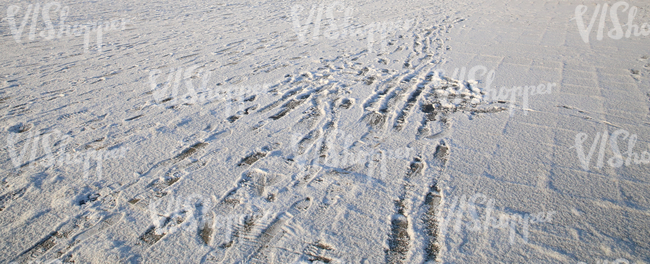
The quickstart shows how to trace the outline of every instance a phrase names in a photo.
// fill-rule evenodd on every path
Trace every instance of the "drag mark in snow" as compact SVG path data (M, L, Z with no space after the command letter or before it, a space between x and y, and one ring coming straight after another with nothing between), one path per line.
M141 117L145 115L141 114L127 119L124 120L126 121L131 121Z
M296 202L284 213L278 216L272 224L268 226L256 240L257 247L255 251L251 254L245 259L255 258L258 260L266 260L265 255L266 250L269 248L269 244L279 235L285 225L293 218L298 215L303 213L309 209L311 205L311 197L307 197Z
M215 240L216 246L209 251L203 258L203 261L213 261L223 263L224 259L235 257L233 261L242 259L231 255L243 252L251 253L250 244L255 242L255 233L260 231L262 227L273 219L270 210L265 210L276 197L275 190L266 190L279 182L284 181L285 175L277 174L272 175L258 169L253 169L243 173L237 184L237 186L227 193L212 211L212 216L206 221L207 229L205 227L200 230L199 235L204 242L210 247L211 241ZM239 210L251 203L256 207L255 211L242 214L233 214L234 210ZM212 238L213 234L222 234L226 239L216 237ZM223 216L218 217L214 217L215 211ZM220 219L225 220L225 223L219 223ZM241 254L237 257L244 257Z
M304 87L299 87L299 88L291 90L287 92L279 99L258 110L258 113L264 113L269 111L273 109L294 95L304 90Z
M368 98L366 100L363 104L364 110L368 111L377 110L376 106L384 97L394 87L394 83L400 76L396 74L387 78L383 81L381 83L377 84L377 88L376 88L374 93ZM377 92L382 87L386 86L385 88Z
M325 88L328 88L332 85L323 85L316 88L310 90L302 94L297 96L296 98L291 100L283 105L283 109L274 115L270 117L270 119L277 120L283 117L304 103L307 99L313 95L317 95L326 90ZM294 95L293 93L292 95L285 98L285 96L279 100L272 104L277 106L281 100L285 100Z
M276 114L270 117L271 119L276 120L277 120L283 117L291 111L302 104L302 103L306 101L310 95L311 94L307 94L305 95L300 97L296 99L294 99L288 102L284 105L282 110Z
M195 144L184 150L173 159L177 162L180 161L181 161L188 157L192 155L201 149L206 147L208 144L203 142L199 142Z
M425 78L425 80L418 84L416 90L411 93L404 106L400 112L399 112L394 124L393 128L397 131L401 131L407 123L407 119L411 113L411 109L415 106L419 99L425 89L426 85L432 80L433 73L429 73Z

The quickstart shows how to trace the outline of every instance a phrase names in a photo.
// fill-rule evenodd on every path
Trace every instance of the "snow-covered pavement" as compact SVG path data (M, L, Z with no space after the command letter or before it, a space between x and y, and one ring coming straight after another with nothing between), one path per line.
M650 45L650 3L639 1L438 0L434 1L240 1L236 3L195 0L186 1L32 2L1 0L0 105L0 263L592 263L650 263Z

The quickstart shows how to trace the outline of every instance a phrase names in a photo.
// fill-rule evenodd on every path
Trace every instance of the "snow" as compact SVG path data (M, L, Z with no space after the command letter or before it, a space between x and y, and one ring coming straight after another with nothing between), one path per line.
M0 71L0 263L569 263L650 263L650 179L650 47L647 34L650 4L643 1L436 0L307 2L303 1L140 1L14 2L2 0Z

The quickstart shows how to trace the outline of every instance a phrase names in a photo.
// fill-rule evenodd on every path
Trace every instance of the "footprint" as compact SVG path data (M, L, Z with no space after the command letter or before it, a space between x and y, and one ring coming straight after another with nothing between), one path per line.
M327 256L331 254L330 252L336 250L333 246L319 240L313 243L308 244L308 245L303 251L304 254L308 256L308 260L313 262L317 261L326 263L330 263L334 261L334 257Z
M116 224L123 219L125 213L113 213L102 218L100 222L93 226L85 230L71 239L70 241L66 241L66 243L62 243L54 247L50 256L45 255L42 259L45 260L52 260L56 259L65 258L65 255L79 245L84 241L92 237L105 231Z
M389 249L387 250L386 261L388 263L405 263L410 246L410 242L411 238L408 231L409 227L409 219L405 216L401 214L397 214L392 217L391 222L391 233L389 243Z
M425 251L426 255L425 258L425 262L430 261L436 261L437 256L439 256L440 252L440 241L438 241L438 233L437 210L441 203L440 190L435 183L431 188L425 199L424 205L426 209L426 211L423 217L427 238L425 242Z
M18 189L5 194L1 196L0 197L0 212L7 208L11 203L11 202L16 200L23 196L25 194L27 187L23 187L23 188Z
M238 164L237 166L241 166L246 165L250 166L259 160L265 157L269 153L265 152L257 152L250 154L242 159Z
M81 215L63 224L55 231L51 233L33 246L22 253L13 260L18 263L30 263L40 259L53 248L57 248L54 253L54 258L58 258L80 243L100 232L104 231L118 222L122 219L123 214L118 213L103 217L99 217L90 215Z

